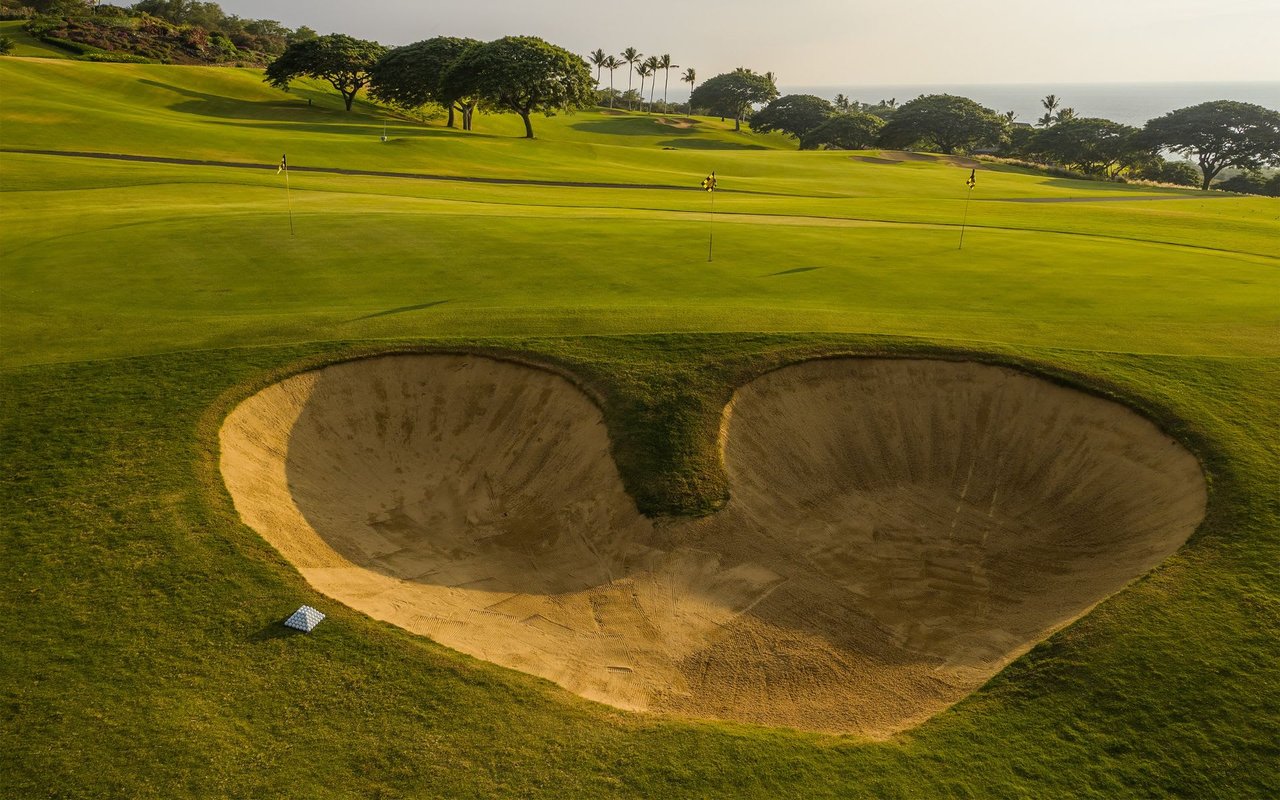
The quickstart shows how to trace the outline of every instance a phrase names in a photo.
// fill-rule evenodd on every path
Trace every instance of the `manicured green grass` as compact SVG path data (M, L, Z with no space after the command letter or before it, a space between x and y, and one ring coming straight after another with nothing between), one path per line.
M193 353L16 370L5 377L3 607L6 646L0 652L4 714L0 789L9 796L254 797L720 796L1261 797L1277 782L1277 556L1275 363L1236 359L1147 357L1020 349L1019 357L1045 361L1121 390L1167 423L1204 458L1214 484L1210 516L1193 541L1156 572L1016 663L972 698L909 734L883 744L749 727L654 720L584 702L544 682L475 661L344 609L309 590L295 572L237 520L214 470L214 441L222 412L276 370L307 358L339 356L345 348L307 347ZM684 408L728 390L725 378L815 351L921 352L908 342L830 337L710 336L497 341L576 368L609 396L610 424L660 451L664 435L686 443L691 430L656 413L678 380ZM331 615L313 636L283 636L278 620L304 601Z
M47 58L70 59L72 55L71 51L48 44L34 37L25 30L26 20L5 20L0 22L0 35L6 36L14 41L14 48L7 57L16 58Z
M268 171L0 153L0 582L0 797L865 796L880 797L1264 797L1280 788L1280 392L1280 224L1276 201L1069 181L1003 168L980 171L963 252L956 250L968 171L942 163L870 164L841 153L797 153L780 137L735 132L714 118L680 129L640 115L593 112L536 120L539 140L520 141L518 119L481 115L474 135L395 117L364 103L347 116L332 91L309 84L281 94L252 71L0 59L2 147L104 152L274 164L285 150L293 165L497 178L692 186L716 169L715 261L705 260L711 198L698 191L480 184L293 172L291 237L282 177ZM1021 659L964 703L885 744L751 727L651 719L583 701L545 682L479 662L320 598L235 513L216 473L216 428L237 399L291 370L355 354L425 346L514 354L568 371L601 400L625 483L649 514L706 513L729 492L714 449L719 412L734 387L776 364L832 353L940 354L1018 364L1135 404L1199 455L1212 485L1209 515L1191 542L1160 568ZM305 601L331 615L313 636L284 636L278 620Z

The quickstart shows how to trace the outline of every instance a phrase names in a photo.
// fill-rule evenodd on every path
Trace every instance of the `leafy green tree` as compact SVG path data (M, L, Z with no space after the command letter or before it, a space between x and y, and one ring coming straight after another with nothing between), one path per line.
M775 84L765 76L744 68L739 68L731 72L718 75L705 81L692 92L689 106L708 109L713 113L725 117L732 117L735 122L735 130L740 130L742 121L753 104L766 103L779 96Z
M640 60L643 54L634 47L629 47L620 53L622 61L628 65L628 111L632 108L631 104L633 79L633 73L635 66Z
M951 95L937 94L920 96L898 108L881 132L880 142L886 147L903 149L922 144L934 147L946 154L1000 144L1007 132L1007 123L1000 115L967 98Z
M871 148L876 142L879 134L885 123L881 118L861 111L851 111L832 115L801 137L800 149L818 149L822 147L833 149L855 150Z
M318 38L318 33L313 29L304 25L298 27L286 36L287 42L291 44L308 40Z
M370 74L370 94L380 101L411 109L433 102L448 108L447 126L452 128L455 124L455 112L460 112L463 119L463 130L470 130L472 115L476 105L476 98L445 91L444 74L465 52L481 44L478 40L454 37L436 37L391 50L372 67Z
M1268 179L1259 171L1251 170L1238 173L1218 183L1215 188L1226 191L1244 194L1264 195Z
M1138 128L1100 118L1069 118L1036 133L1030 145L1031 152L1060 164L1076 168L1088 174L1112 176L1128 163L1132 163L1137 152L1150 150L1138 144Z
M361 40L342 34L332 34L290 44L281 56L267 66L265 81L286 91L292 79L303 76L325 80L341 93L348 112L358 92L368 84L372 68L387 52L386 48L376 42Z
M812 95L785 95L774 100L752 115L751 126L754 131L765 133L779 131L803 141L806 134L821 125L834 111L833 105L825 99Z
M1179 109L1147 122L1143 134L1152 145L1196 157L1202 172L1201 188L1207 190L1215 177L1226 167L1235 167L1247 170L1280 164L1280 113L1254 104L1233 101L1219 100Z
M12 52L15 46L15 40L8 36L4 35L0 35L0 55L6 55Z
M530 116L536 111L546 112L586 108L594 103L594 87L589 67L581 57L537 37L525 36L509 36L469 49L450 67L446 80L452 91L465 91L490 106L518 113L525 124L525 138L535 138Z
M1155 169L1140 174L1141 176L1149 179L1180 186L1187 186L1192 187L1199 186L1201 181L1201 171L1190 163L1183 161L1169 161L1158 157L1158 164Z

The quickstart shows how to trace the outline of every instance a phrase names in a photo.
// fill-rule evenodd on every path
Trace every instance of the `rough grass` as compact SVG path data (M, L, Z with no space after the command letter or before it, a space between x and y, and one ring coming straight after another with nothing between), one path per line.
M4 385L2 615L7 645L0 653L4 714L0 791L8 796L252 797L447 796L971 796L975 797L1266 796L1277 784L1280 612L1275 597L1278 542L1275 362L1019 350L1017 357L1122 393L1179 434L1203 458L1213 485L1209 516L1192 541L1163 567L1021 659L974 696L915 731L883 744L749 727L660 721L585 702L547 683L467 658L351 612L309 590L293 570L238 521L216 476L214 442L223 411L251 389L300 364L361 352L362 345L214 351L10 371ZM706 452L707 438L694 426L652 412L668 402L673 374L690 379L681 392L697 407L715 407L733 375L813 352L928 352L929 343L808 336L672 336L478 342L573 368L606 403L620 453L623 467L634 472L671 445ZM313 636L286 636L278 621L303 601L331 615ZM1222 408L1250 408L1254 415L1222 414Z
M286 149L293 164L506 178L695 185L711 168L720 172L715 262L705 262L708 197L696 191L504 186L298 173L293 176L296 237L289 237L281 180L270 171L186 167L0 153L0 336L0 797L483 797L500 796L1262 797L1280 794L1280 450L1277 342L1280 248L1275 202L1051 179L1010 168L980 171L964 252L955 251L966 170L935 163L865 164L843 154L741 149L790 145L704 121L679 130L633 115L584 114L538 120L539 141L519 142L514 118L480 117L474 136L387 118L366 106L345 116L332 93L310 84L279 94L250 71L1 59L3 147L89 150L274 164ZM915 731L881 744L770 729L649 719L586 702L544 682L465 657L319 598L259 537L239 523L215 471L216 427L239 397L303 365L407 346L496 350L569 372L603 405L624 480L642 508L653 514L706 513L728 492L713 444L718 412L736 384L783 362L831 353L964 354L1024 366L1137 405L1200 456L1212 485L1208 518L1192 540L1163 566L1012 665L974 696ZM285 636L278 621L304 601L331 615L313 636Z

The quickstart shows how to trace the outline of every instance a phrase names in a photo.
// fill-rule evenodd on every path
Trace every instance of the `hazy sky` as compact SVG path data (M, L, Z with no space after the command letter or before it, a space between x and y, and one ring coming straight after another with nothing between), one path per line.
M395 46L442 34L490 39L509 34L534 34L582 54L599 47L612 54L632 45L647 55L669 53L678 64L695 67L702 79L740 65L777 73L779 85L963 83L1198 81L1280 81L1280 0L924 0L861 2L854 0L695 0L637 3L564 0L218 0L225 11L247 17L276 19L291 27L306 24L322 33L341 32Z

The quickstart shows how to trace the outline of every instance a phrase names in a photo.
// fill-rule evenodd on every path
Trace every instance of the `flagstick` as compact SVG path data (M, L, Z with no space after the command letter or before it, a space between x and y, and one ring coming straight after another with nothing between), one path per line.
M965 206L958 249L962 251L965 231L965 227L967 223L967 215L969 207L969 203L973 190L973 186L969 186Z
M708 257L708 263L712 262L713 258L713 237L714 215L714 200L716 192L714 186L710 192L711 196L711 209L709 221Z
M286 159L282 159L283 169L286 181L286 191L288 211L291 237L295 235L291 201L291 192L289 184L289 173Z

